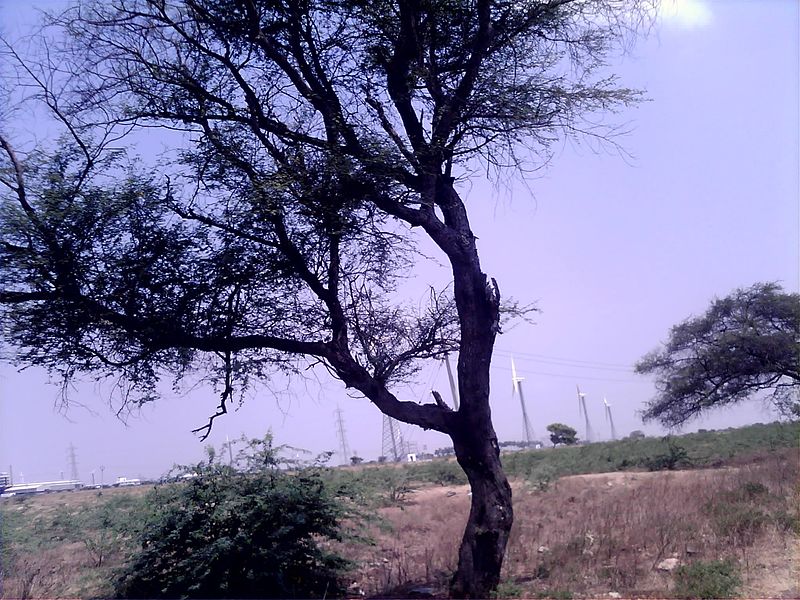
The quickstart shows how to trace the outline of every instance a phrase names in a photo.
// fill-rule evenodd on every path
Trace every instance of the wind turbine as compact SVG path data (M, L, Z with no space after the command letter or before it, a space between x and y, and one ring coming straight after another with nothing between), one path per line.
M446 367L449 383L454 404L455 411L459 411L459 398L458 389L455 382L449 359L449 355L445 353L444 359Z
M611 405L607 401L604 395L603 401L605 409L606 422L610 425L611 435L611 440L616 440L616 433L612 414L611 409Z
M593 436L588 414L585 398L586 394L581 392L579 386L576 384L579 408L579 414L583 416L585 421L585 440L587 443L592 441Z
M525 379L517 375L513 355L511 359L512 375L512 400L515 393L519 394L522 412L523 424L523 431L524 441L529 444L533 441L534 433L528 417L521 383Z

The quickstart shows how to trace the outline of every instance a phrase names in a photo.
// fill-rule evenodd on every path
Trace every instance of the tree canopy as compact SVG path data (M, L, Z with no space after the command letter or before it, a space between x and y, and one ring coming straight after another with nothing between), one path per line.
M218 386L220 404L201 434L225 411L235 392L280 370L296 373L318 364L393 418L448 434L473 488L472 505L452 593L483 597L496 585L513 517L510 488L503 472L489 406L489 365L504 315L519 313L482 268L461 185L477 168L536 167L549 159L551 144L567 135L608 142L617 130L604 116L641 99L639 92L623 87L605 69L609 55L629 40L639 18L651 14L638 3L613 0L459 0L440 2L408 0L87 0L50 19L52 38L43 38L38 55L23 59L10 47L22 84L62 123L66 136L48 149L18 156L8 135L0 130L0 183L4 188L0 283L6 342L15 346L18 364L44 366L68 382L83 374L118 381L124 403L155 400L158 378L196 373ZM400 401L393 391L427 360L457 350L460 408L454 412L437 397L425 404ZM431 291L425 303L401 297L399 286L417 256L417 235L427 236L452 269L452 285ZM168 148L154 165L135 164L121 148L133 139L156 135Z
M668 426L680 425L712 408L739 402L761 391L768 391L773 404L786 415L800 416L800 295L785 292L776 283L757 283L750 287L738 289L725 298L714 300L704 315L691 318L673 327L664 346L644 356L635 367L638 373L655 375L659 394L650 401L644 414L645 419L655 419Z
M577 431L573 428L567 425L560 423L552 423L545 428L550 432L550 439L555 447L559 444L566 445L572 445L576 444L578 440L577 435Z

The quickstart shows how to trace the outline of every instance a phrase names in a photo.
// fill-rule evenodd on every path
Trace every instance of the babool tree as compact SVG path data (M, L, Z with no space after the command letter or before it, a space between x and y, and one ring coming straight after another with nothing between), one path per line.
M191 370L211 376L220 387L220 403L205 432L246 382L269 377L273 369L298 370L300 358L322 365L392 418L447 434L472 487L472 502L451 591L456 596L486 597L497 584L513 517L511 490L502 468L489 405L489 366L504 310L514 313L514 305L501 303L500 286L483 272L461 184L479 170L535 167L549 159L551 144L568 135L608 141L616 131L602 117L640 98L605 71L605 61L650 14L637 3L595 0L105 0L81 2L49 20L49 44L19 63L21 77L35 89L67 132L55 151L18 155L8 134L2 135L4 200L0 281L6 342L16 347L18 364L45 366L68 382L80 374L117 377L129 403L154 398L157 379L167 374L179 379ZM457 375L461 406L454 412L438 398L427 404L400 401L393 390L425 361L458 350ZM430 239L452 268L452 286L433 292L421 311L404 302L398 286L416 256L414 231ZM173 148L148 169L127 164L120 150L131 135L154 138Z

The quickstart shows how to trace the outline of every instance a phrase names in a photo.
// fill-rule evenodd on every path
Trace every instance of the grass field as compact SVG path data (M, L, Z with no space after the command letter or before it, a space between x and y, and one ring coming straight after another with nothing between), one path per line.
M800 597L796 567L798 555L798 444L800 425L776 423L723 431L698 433L669 439L651 438L506 454L503 462L513 482L516 519L498 595L504 597L608 597L611 591L626 597L690 597L720 590L742 597ZM360 529L361 539L341 543L339 550L359 565L351 574L353 595L406 597L419 585L435 595L442 595L457 558L457 548L469 507L468 489L456 462L444 459L426 463L327 470L326 481L373 518L349 524ZM112 580L136 548L136 538L152 509L146 487L72 492L4 499L0 504L3 598L106 597L113 593ZM658 569L663 560L673 558L679 566L670 572Z

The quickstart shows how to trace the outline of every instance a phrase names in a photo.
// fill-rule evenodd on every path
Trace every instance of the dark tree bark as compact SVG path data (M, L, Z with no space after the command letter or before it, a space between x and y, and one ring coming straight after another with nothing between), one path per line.
M459 566L451 584L451 594L455 597L486 597L497 587L513 520L512 491L501 465L498 442L488 414L459 420L452 435L457 459L467 475L472 492L470 512L459 552Z

